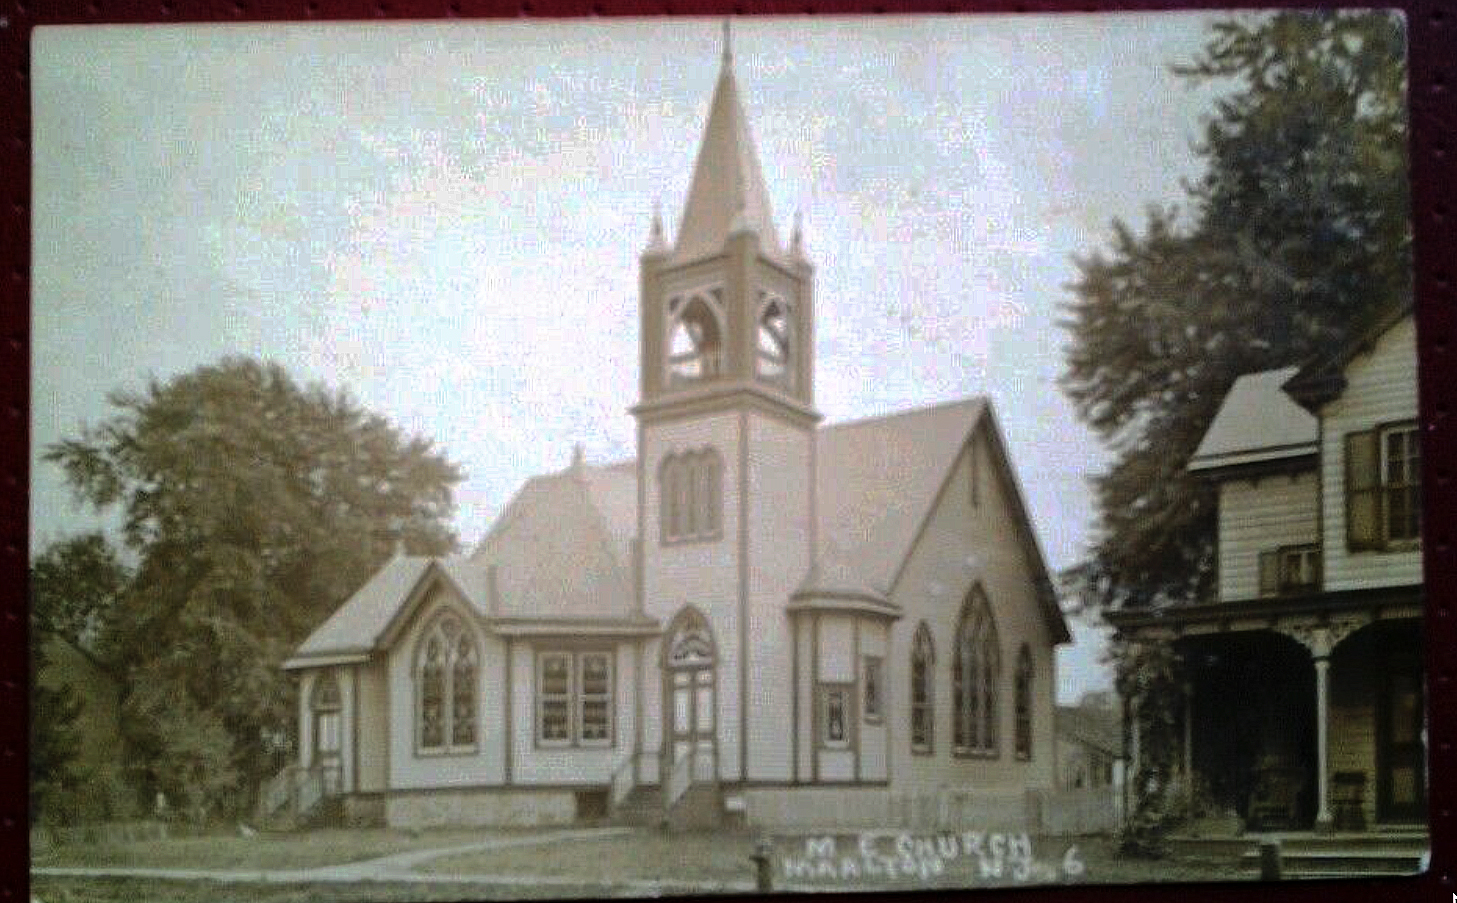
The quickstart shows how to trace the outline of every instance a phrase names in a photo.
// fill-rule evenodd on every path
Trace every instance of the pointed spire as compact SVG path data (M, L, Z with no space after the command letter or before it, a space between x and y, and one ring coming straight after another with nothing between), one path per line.
M792 258L796 260L805 260L803 236L803 218L802 211L796 211L794 218L794 224L791 239L790 253Z
M583 445L579 442L574 444L573 449L571 463L571 471L574 476L581 476L585 466Z
M666 241L661 212L661 200L656 200L654 205L649 242L644 251L644 256L662 254L667 252L668 248Z
M732 67L732 47L731 20L726 18L722 23L723 31L722 63L724 68Z
M676 240L675 258L681 262L720 253L728 236L737 231L751 231L759 236L764 252L777 257L783 253L773 221L764 180L734 76L730 28L725 21L722 67L710 106L707 121Z

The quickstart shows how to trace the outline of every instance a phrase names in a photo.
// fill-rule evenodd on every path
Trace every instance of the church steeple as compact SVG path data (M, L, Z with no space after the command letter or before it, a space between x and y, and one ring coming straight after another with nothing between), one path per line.
M730 34L726 22L720 75L714 93L674 251L674 260L681 262L721 253L729 236L740 230L758 234L762 251L777 260L783 253L774 225L767 192L734 75Z

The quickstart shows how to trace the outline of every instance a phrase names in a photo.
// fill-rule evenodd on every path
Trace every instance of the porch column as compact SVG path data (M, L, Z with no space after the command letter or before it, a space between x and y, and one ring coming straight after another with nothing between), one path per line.
M1318 811L1315 826L1317 831L1329 831L1333 823L1329 800L1328 749L1329 692L1328 683L1329 657L1321 654L1314 659L1316 680L1317 760L1317 781Z

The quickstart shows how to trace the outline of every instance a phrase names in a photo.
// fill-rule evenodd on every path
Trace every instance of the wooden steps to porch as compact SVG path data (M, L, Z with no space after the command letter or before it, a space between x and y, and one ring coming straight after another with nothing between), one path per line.
M633 788L621 802L612 807L609 822L613 824L656 827L665 824L666 820L660 787L656 785L640 785Z
M1241 873L1255 875L1260 873L1260 841L1267 839L1278 840L1281 848L1282 877L1286 879L1318 879L1397 876L1414 874L1420 872L1422 855L1430 848L1428 834L1420 828L1384 828L1361 833L1321 834L1307 832L1203 838L1177 837L1170 839L1170 846L1180 855L1205 861L1237 863Z

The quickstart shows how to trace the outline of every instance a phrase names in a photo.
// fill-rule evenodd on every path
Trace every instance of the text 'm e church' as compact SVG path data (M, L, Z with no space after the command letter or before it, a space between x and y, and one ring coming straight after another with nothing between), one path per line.
M711 823L885 825L916 806L958 807L963 817L1021 825L1029 796L1054 790L1055 648L1070 638L989 401L979 397L853 422L822 426L814 404L814 275L797 228L786 245L777 234L725 40L724 58L675 241L656 218L640 263L640 386L637 459L601 466L575 458L566 470L528 479L472 554L452 558L394 557L317 629L284 665L299 677L299 757L285 788L301 818L330 805L350 821L406 826L558 823L603 816L680 826Z

